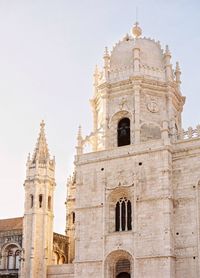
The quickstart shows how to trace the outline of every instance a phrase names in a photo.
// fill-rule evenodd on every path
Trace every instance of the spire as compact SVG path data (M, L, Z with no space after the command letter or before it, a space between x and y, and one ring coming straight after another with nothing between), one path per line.
M109 63L110 57L108 49L108 47L105 47L104 54L103 59L104 57L104 67L105 69L109 69Z
M109 52L107 47L105 47L104 56L103 55L104 63L104 69L105 79L107 79L109 74L110 62L110 57Z
M45 128L44 130L45 124L43 120L42 121L40 125L40 131L36 146L32 159L32 163L35 163L37 161L40 163L46 163L50 158L48 147L45 134Z
M78 129L77 142L76 151L77 149L77 155L79 155L83 153L83 149L82 142L83 138L82 137L82 129L80 125L79 125Z
M181 72L180 67L178 62L176 62L176 66L175 73L176 81L178 85L179 87L181 83L180 77L181 75Z

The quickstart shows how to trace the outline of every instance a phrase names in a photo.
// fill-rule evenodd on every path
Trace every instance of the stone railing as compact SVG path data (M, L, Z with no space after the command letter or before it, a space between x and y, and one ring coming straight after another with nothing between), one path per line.
M146 66L141 64L139 72L135 72L134 67L133 65L127 66L122 66L115 69L111 69L108 73L108 80L112 82L116 81L120 81L128 78L135 75L147 75L153 77L151 78L156 78L159 80L164 80L165 78L165 74L164 70L158 68ZM103 82L105 82L105 78L103 70L101 73L100 71L100 80L99 78L100 83Z
M198 125L197 124L196 129L194 129L191 127L188 128L188 130L181 129L183 130L179 133L178 134L177 139L180 140L186 140L194 138L196 138L200 137L200 125Z

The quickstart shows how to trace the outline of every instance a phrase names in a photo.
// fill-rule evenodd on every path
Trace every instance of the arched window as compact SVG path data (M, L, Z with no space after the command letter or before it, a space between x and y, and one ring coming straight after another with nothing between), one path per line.
M48 196L48 210L52 209L51 208L51 196Z
M75 212L72 212L72 222L74 225L75 221Z
M20 259L19 261L20 257L20 252L18 249L15 253L15 269L19 269L19 265Z
M132 229L132 218L131 214L132 214L131 202L125 197L121 198L120 198L115 207L115 230L118 231L127 231Z
M34 197L31 193L30 198L30 206L32 209L34 202Z
M11 250L9 250L8 253L7 268L11 270L12 269L14 269L14 260L13 251Z
M42 206L42 194L40 194L39 197L39 208L43 207Z
M128 118L122 118L118 123L117 133L118 135L118 146L121 146L130 145L130 119Z

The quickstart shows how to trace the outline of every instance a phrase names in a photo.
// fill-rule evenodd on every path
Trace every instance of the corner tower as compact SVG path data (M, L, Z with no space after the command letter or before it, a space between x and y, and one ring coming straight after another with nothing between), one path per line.
M47 265L52 264L53 233L53 205L55 182L54 176L55 168L55 160L50 158L50 156L45 136L44 125L45 127L43 120L40 126L40 131L39 136L34 153L32 158L28 157L27 166L26 179L24 184L25 192L25 207L23 229L23 247L24 253L22 263L21 277L26 278L46 278Z

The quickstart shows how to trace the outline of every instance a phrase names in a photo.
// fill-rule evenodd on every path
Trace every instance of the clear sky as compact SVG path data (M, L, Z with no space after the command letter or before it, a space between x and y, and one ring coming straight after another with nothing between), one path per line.
M101 65L105 45L110 48L130 30L135 20L136 5L139 10L139 20L144 36L160 40L162 46L169 45L174 63L178 60L182 71L182 93L187 97L183 117L183 127L196 126L200 121L200 76L199 72L200 60L200 0L145 0L141 1L89 0L0 0L0 218L23 216L24 194L23 184L25 177L25 166L28 153L33 152L38 135L40 122L43 118L46 123L46 132L50 153L56 157L56 175L55 220L54 231L63 233L65 228L65 214L66 180L73 168L73 158L75 151L77 128L80 123L83 127L83 132L86 134L90 132L92 124L92 116L88 100L92 97L92 76L95 64Z

